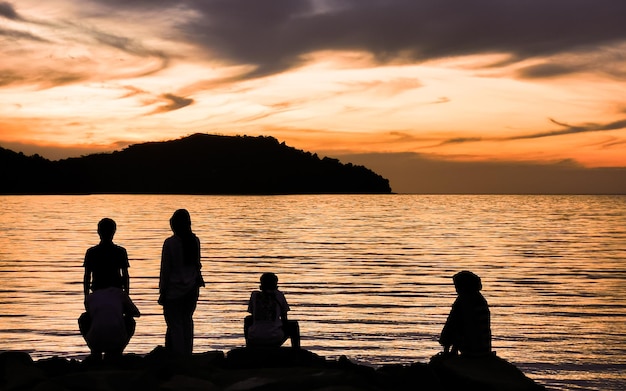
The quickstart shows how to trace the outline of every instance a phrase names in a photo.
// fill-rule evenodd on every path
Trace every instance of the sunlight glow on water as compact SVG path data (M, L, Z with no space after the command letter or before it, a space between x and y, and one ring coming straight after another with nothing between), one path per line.
M292 308L292 318L300 320L303 347L328 358L344 354L354 361L370 364L424 362L440 350L436 340L455 296L450 277L459 270L469 269L483 277L484 295L491 305L494 350L536 380L555 389L623 389L626 385L626 339L623 329L626 319L626 196L444 196L400 195L274 196L264 197L96 195L92 196L0 196L0 350L26 350L35 358L57 355L82 358L89 352L77 329L76 319L82 311L82 261L87 248L98 243L96 224L101 217L112 217L119 226L114 242L127 248L131 265L131 295L142 313L136 334L126 351L144 355L163 342L165 328L157 291L161 245L170 234L168 219L176 208L189 208L194 230L202 242L202 261L207 288L202 290L197 313L195 351L228 350L243 345L242 321L250 291L257 288L260 273L274 270Z

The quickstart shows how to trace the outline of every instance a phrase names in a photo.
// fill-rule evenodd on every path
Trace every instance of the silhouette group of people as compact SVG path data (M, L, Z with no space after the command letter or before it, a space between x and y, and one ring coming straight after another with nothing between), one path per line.
M124 248L113 243L113 238L116 231L116 224L111 218L104 218L98 224L99 244L87 250L84 261L85 270L83 283L85 312L78 319L79 329L90 350L89 360L98 361L108 357L113 358L120 356L134 334L136 325L135 317L140 317L140 312L130 298L129 291L128 255ZM199 238L192 231L190 213L185 209L177 209L170 219L170 226L173 234L163 242L159 282L159 303L163 308L164 319L166 324L165 349L174 356L190 356L193 351L194 327L193 317L198 301L200 288L206 286L201 271L202 267ZM462 271L452 276L457 295L439 338L445 354L482 355L491 353L490 309L487 302L480 292L482 288L481 278L470 271ZM260 278L260 288L251 293L247 309L250 314L244 318L244 336L247 347L281 347L289 338L292 348L300 348L300 333L298 321L288 319L289 305L283 292L278 289L278 277L273 273L263 273Z

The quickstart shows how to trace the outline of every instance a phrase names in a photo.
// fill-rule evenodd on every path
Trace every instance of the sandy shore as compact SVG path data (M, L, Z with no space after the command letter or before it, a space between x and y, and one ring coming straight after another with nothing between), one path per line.
M94 362L56 357L34 361L27 353L12 351L0 353L0 391L29 390L72 390L118 391L155 390L262 391L266 390L303 391L315 390L324 391L336 390L347 391L366 390L370 391L405 390L444 391L453 390L546 390L527 377L513 365L496 356L477 358L466 358L455 356L435 356L427 363L416 363L409 365L386 365L375 368L353 363L344 357L334 360L329 360L305 349L295 350L291 348L265 349L235 349L228 352L212 351L196 354L188 358L175 358L168 356L161 346L144 356L127 354L116 360Z

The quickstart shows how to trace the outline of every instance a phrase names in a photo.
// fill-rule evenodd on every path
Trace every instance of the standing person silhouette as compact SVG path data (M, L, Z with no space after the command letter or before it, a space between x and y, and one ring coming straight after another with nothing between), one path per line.
M113 243L113 238L116 231L116 225L115 221L109 218L104 218L99 221L97 231L101 242L97 245L88 249L85 255L83 266L85 270L83 283L84 299L86 300L90 292L110 287L120 288L128 294L129 292L129 276L128 269L130 266L126 249Z
M166 239L163 245L162 252L159 286L160 293L159 302L162 306L167 329L165 339L165 347L170 353L180 356L190 356L193 351L193 343L194 331L193 314L196 308L199 295L199 288L205 286L201 271L200 241L192 231L190 213L185 209L180 209L175 211L170 220L170 225L174 235Z
M492 347L491 343L490 310L487 302L480 292L482 285L480 277L469 271L461 271L453 276L453 281L458 295L452 307L439 339L440 344L444 346L444 353L449 353L476 356L490 354Z
M289 337L293 348L300 348L300 336L299 325L297 321L289 320L287 313L290 308L283 293L278 288L278 277L273 273L263 273L260 279L260 291L256 290L252 292L248 306L248 312L252 314L248 316L244 319L244 334L247 347L280 347Z

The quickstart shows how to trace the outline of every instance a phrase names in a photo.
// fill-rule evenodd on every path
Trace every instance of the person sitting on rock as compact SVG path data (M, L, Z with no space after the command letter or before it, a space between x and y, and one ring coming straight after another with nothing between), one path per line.
M244 319L244 333L247 347L280 347L289 337L293 348L300 348L300 338L299 325L297 321L289 320L287 313L290 309L288 304L284 295L278 288L278 277L273 273L263 273L260 279L260 291L256 290L251 293L248 308L249 315Z
M462 355L485 355L491 352L490 310L487 302L480 292L482 285L480 277L469 271L461 271L453 276L453 281L458 295L452 307L438 342L444 347L444 354L452 353L456 355L459 351Z
M106 358L113 359L120 356L134 334L136 324L134 317L140 317L139 311L126 292L116 287L109 287L103 289L99 289L88 295L85 303L87 310L79 319L79 328L91 352L89 361L101 361L103 352Z

